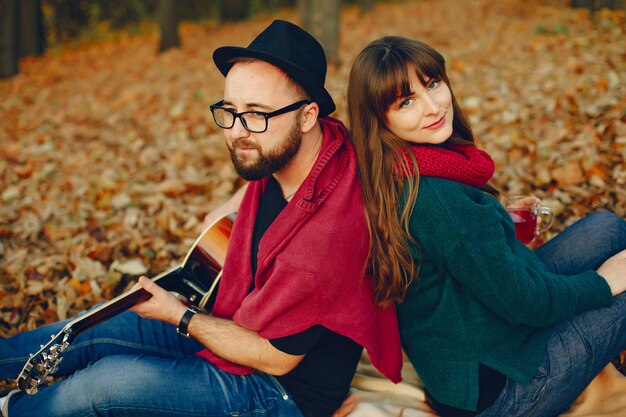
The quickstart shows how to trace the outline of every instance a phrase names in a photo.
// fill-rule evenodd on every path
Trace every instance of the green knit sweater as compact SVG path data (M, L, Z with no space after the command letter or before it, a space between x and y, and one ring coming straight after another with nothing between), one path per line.
M536 256L516 238L513 224L505 209L491 196L473 187L440 178L422 177L415 209L410 220L410 229L420 248L414 248L414 255L420 260L419 279L410 286L406 300L398 306L402 345L430 394L442 403L467 410L477 410L479 364L487 365L523 385L530 381L544 357L551 326L586 310L609 306L612 301L611 291L605 280L593 270L570 276L551 274Z

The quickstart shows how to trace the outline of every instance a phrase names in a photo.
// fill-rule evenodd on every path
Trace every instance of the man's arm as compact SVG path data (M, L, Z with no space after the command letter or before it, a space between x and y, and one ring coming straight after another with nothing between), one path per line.
M214 317L201 313L195 315L189 323L188 330L189 334L214 353L222 358L234 363L253 368L272 375L282 375L288 373L303 359L304 355L291 355L274 348L269 341L259 336L256 332L243 328L232 321ZM178 327L180 320L188 308L176 297L145 277L141 277L138 284L152 294L152 298L130 309L143 317L163 321ZM238 210L248 184L245 184L227 201L205 216L203 224L207 227L226 214Z
M189 334L214 353L220 357L234 363L253 368L272 375L283 375L291 371L303 359L305 355L290 355L275 348L268 340L261 337L255 332L244 328L229 320L221 319L200 313L193 316L188 326ZM146 277L141 277L138 284L153 296L150 299L131 308L142 317L167 322L177 327L187 308L179 299Z
M255 332L244 328L229 320L221 319L204 314L197 314L191 320L188 328L189 334L217 355L226 360L253 368L272 375L284 375L296 367L304 357L304 355L293 355L282 352L273 346L268 340L261 337Z

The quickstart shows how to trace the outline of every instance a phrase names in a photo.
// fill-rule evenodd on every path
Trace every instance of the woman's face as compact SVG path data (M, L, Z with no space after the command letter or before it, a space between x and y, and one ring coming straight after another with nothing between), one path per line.
M423 144L439 144L444 142L452 135L453 110L451 94L450 90L446 83L438 79L427 79L426 86L422 85L413 67L408 67L411 91L409 96L399 98L391 105L386 114L386 122L388 129L400 138L408 142Z

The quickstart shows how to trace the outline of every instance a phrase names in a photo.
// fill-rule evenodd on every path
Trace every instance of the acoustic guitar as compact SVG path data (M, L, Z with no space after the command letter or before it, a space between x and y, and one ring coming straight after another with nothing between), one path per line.
M208 227L196 240L180 265L151 279L166 290L180 294L191 304L207 312L211 311L216 298L218 285L227 250L235 213L228 213ZM48 376L56 372L64 352L78 335L137 304L150 298L150 294L141 287L126 292L67 323L59 333L51 336L51 340L46 344L41 346L39 351L31 355L18 377L17 381L19 389L29 394L35 394Z

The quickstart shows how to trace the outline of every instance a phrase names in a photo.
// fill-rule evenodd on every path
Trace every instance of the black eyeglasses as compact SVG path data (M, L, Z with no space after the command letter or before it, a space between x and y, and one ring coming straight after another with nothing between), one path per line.
M268 126L268 120L273 117L296 110L306 104L311 104L310 100L302 100L269 113L257 111L236 112L232 109L222 107L223 100L210 106L211 112L216 123L220 128L229 129L233 127L236 119L239 118L243 127L250 132L255 133L261 133L266 131Z

